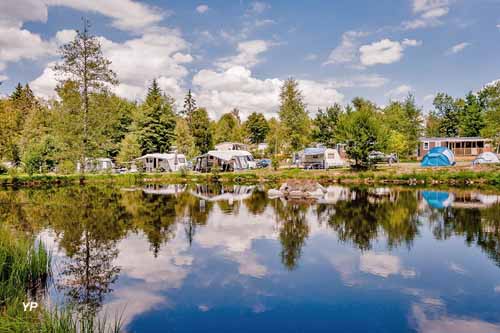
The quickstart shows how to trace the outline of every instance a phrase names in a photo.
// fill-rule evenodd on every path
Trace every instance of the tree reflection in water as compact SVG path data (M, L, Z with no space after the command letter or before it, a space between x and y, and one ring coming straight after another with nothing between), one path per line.
M479 200L479 195L463 191L454 191L453 199L436 209L422 196L422 192L408 189L338 188L339 192L335 199L321 203L302 201L269 200L264 191L255 186L217 185L213 186L205 185L148 185L143 188L125 190L114 186L75 186L34 190L0 191L0 220L27 232L37 233L45 228L51 228L56 234L59 246L67 256L58 285L71 300L85 312L93 313L99 310L107 294L111 292L121 270L114 263L118 253L118 243L131 232L144 234L150 245L152 255L157 256L165 244L175 237L179 225L189 243L196 242L196 231L201 225L210 228L210 217L214 218L214 208L218 207L224 214L241 215L244 207L252 215L265 217L267 208L274 211L275 221L256 219L256 223L275 223L281 248L279 255L283 266L291 271L298 267L304 246L310 233L310 222L323 224L335 231L339 241L349 243L362 251L371 249L375 240L385 239L389 248L404 246L411 247L422 226L430 225L436 239L443 240L457 235L463 237L466 243L480 247L500 267L500 203L494 201L487 204Z

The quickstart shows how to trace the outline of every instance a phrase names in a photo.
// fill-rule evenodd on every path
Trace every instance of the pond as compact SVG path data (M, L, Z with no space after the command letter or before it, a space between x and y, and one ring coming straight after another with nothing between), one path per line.
M89 185L40 189L0 190L0 221L36 235L52 250L54 276L45 301L51 304L72 304L77 310L122 315L126 332L496 332L500 331L500 196L492 192L458 190L444 191L421 189L329 186L327 195L317 201L301 200L269 199L263 187L228 185L148 185L128 188L109 185Z

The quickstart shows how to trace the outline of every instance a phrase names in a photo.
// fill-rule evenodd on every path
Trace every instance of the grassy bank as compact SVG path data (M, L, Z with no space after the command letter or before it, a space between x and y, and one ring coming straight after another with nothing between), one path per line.
M23 302L38 300L44 295L50 275L51 256L42 244L36 244L34 239L16 233L8 227L0 225L0 332L5 333L31 332L44 333L74 333L78 332L93 333L120 332L120 320L108 324L105 319L87 318L81 318L73 313L69 308L63 310L40 308L30 311L24 311Z
M417 164L406 163L401 165L385 166L372 170L356 172L348 168L325 170L281 169L276 171L269 169L263 169L226 173L209 174L191 173L127 174L118 175L114 174L59 175L51 174L30 176L26 175L10 176L0 176L0 185L11 186L65 185L69 184L100 183L134 184L158 182L167 183L199 183L214 182L251 183L278 182L290 179L312 179L327 183L355 184L353 183L380 184L386 183L395 184L403 184L436 185L441 184L462 186L483 185L500 186L500 166L491 166L472 167L468 166L444 168L421 168Z

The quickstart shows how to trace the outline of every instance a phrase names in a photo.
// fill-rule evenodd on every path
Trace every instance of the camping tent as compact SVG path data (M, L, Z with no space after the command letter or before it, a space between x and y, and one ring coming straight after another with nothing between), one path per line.
M434 147L425 155L421 163L422 167L431 167L446 166L450 166L455 164L454 154L451 150L445 147Z
M473 161L473 165L480 164L496 163L500 163L500 161L497 155L491 152L484 152L477 156L475 160Z

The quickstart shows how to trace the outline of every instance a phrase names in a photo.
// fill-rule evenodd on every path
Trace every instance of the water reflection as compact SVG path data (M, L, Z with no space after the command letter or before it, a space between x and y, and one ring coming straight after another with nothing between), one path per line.
M62 293L64 300L73 303L84 313L93 313L103 309L124 311L128 331L149 332L165 326L180 331L218 328L221 321L231 328L243 331L276 331L285 321L298 330L330 331L333 324L342 331L365 331L379 326L381 331L499 332L500 291L500 197L493 193L461 191L444 191L330 186L325 196L316 201L302 200L268 199L263 186L211 185L169 185L151 184L134 188L106 186L67 187L42 190L0 191L0 221L32 233L44 235L50 230L54 247L58 249L56 263L60 268L54 280L54 294ZM356 321L351 315L363 312L364 321Z

